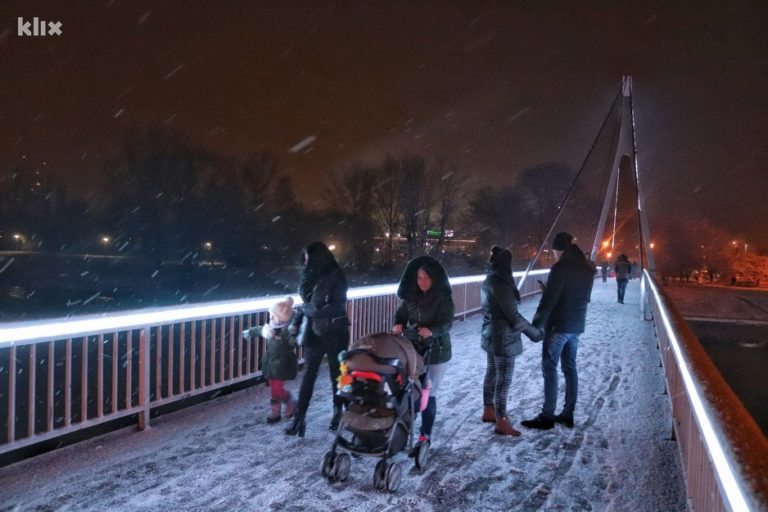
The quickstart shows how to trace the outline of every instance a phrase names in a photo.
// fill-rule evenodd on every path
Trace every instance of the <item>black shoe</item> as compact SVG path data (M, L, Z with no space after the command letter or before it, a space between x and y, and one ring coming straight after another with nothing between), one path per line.
M286 435L304 437L306 428L306 424L305 419L303 413L297 413L294 417L291 424L284 432Z
M554 416L554 421L559 424L561 424L569 428L574 428L574 420L572 415L562 413Z
M329 430L334 431L338 430L339 425L342 417L343 411L342 406L338 405L334 405L333 414L331 421L329 425Z
M530 428L542 430L548 430L554 428L554 420L547 418L540 414L534 418L529 420L525 420L521 421L521 425L525 427Z

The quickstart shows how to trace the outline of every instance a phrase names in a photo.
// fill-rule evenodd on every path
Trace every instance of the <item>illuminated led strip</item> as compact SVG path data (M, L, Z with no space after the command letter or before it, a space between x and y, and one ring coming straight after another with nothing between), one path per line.
M716 435L710 419L706 412L701 398L695 385L688 366L683 358L681 349L664 306L660 299L660 295L647 270L643 270L649 285L657 302L662 320L669 336L682 378L687 390L703 436L721 482L730 506L732 510L749 510L744 494L739 486L735 475L726 457L722 446Z
M162 308L144 309L124 314L92 315L63 320L7 323L0 330L0 347L9 346L16 343L86 336L98 332L120 331L143 327L177 323L215 317L231 316L266 311L275 301L283 299L285 295L248 299ZM347 292L347 299L357 299L392 294L396 293L398 284L383 285L353 288ZM484 275L456 277L450 280L452 285L484 281ZM299 296L292 295L295 304L299 305L303 303ZM534 271L529 274L539 274L548 273L547 269ZM521 276L524 272L514 272L515 277Z

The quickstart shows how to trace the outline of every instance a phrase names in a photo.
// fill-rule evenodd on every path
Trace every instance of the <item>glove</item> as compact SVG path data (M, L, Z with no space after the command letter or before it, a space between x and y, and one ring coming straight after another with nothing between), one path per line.
M251 338L250 337L249 332L251 330L247 329L242 331L242 338L247 339Z

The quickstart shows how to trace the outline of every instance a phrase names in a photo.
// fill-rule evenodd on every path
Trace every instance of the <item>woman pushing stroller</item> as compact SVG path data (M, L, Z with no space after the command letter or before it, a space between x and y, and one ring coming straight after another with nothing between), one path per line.
M424 354L430 348L428 358L424 363L428 368L425 378L425 387L429 387L429 396L426 408L422 412L419 443L430 442L436 415L436 407L439 388L452 354L450 332L454 316L454 305L452 300L451 287L447 273L437 260L429 256L422 256L409 261L399 283L397 295L402 301L395 314L394 325L391 330L393 334L403 334L411 341L418 352Z

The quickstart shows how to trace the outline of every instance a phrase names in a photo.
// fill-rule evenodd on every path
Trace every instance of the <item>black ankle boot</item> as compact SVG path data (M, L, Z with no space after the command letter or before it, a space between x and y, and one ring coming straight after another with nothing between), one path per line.
M306 424L305 420L304 413L296 413L291 424L284 432L286 435L304 437L306 428Z
M342 406L338 405L334 405L333 414L331 421L328 428L332 431L336 431L339 426L343 412Z

